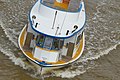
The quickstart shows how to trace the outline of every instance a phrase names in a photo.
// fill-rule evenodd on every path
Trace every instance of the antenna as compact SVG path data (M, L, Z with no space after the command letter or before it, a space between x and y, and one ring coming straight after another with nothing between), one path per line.
M55 22L57 14L57 10L55 13L53 24L52 27L53 30L54 28Z
M59 23L55 34L56 36L59 29Z

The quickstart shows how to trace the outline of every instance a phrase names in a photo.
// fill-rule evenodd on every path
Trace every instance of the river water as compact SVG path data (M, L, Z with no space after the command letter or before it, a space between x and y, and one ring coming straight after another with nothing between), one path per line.
M57 70L50 72L53 74L47 74L43 76L42 75L42 79L49 80L120 80L120 29L120 0L84 0L86 4L86 9L87 19L85 32L86 42L84 53L78 61L72 65L68 67L63 69ZM1 35L0 42L0 80L41 80L41 78L37 73L37 72L34 68L26 59L22 54L18 46L18 37L23 27L27 22L28 13L30 9L35 2L35 0L0 0L0 37Z

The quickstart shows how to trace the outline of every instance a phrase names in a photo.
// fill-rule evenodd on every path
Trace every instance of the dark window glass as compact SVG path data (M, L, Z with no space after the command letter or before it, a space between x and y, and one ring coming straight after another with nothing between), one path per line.
M43 35L38 35L36 39L36 42L37 46L42 47L43 47L45 36Z
M38 35L37 34L36 40L36 44L40 43L39 42L39 38L40 39Z
M35 36L36 35L33 35L32 40L34 40Z
M76 45L79 43L82 37L82 34L80 34L77 38Z
M61 50L64 44L64 40L60 40L60 48Z
M62 48L64 44L64 40L56 39L55 40L54 38L53 45L52 49L55 50L60 50Z
M45 40L43 48L51 50L50 49L52 48L53 38L49 37L46 37Z
M59 50L59 39L54 39L53 45L52 49L55 50Z
M66 43L66 47L67 49L69 44L67 43Z

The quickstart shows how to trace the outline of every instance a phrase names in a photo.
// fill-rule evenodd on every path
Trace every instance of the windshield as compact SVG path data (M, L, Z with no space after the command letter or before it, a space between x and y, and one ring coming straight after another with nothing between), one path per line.
M64 40L62 39L53 38L45 36L41 34L37 36L36 40L36 44L38 47L50 50L59 50L63 47L64 43Z
M42 0L42 2L41 3L46 6L48 6L52 8L64 11L73 12L78 12L80 7L80 4L81 0Z

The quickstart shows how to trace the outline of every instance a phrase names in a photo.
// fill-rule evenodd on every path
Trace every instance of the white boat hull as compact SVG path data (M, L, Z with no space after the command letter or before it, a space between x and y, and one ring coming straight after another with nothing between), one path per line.
M43 67L39 65L28 59L31 64L34 65L37 70L38 74L43 75L49 73L53 70L58 69L65 67L66 66L62 66L52 67Z
M79 55L73 60L65 63L64 64L60 64L51 66L42 66L37 62L26 54L21 45L21 38L23 34L25 29L26 29L26 26L25 26L22 31L19 37L18 43L19 41L19 46L21 50L23 53L31 63L35 66L38 71L38 73L43 74L47 73L48 72L49 72L54 69L58 69L69 65L70 64L71 64L79 59L83 52L84 48L85 41L84 34L83 32L83 36L82 40L83 38L82 42L83 40L81 50ZM42 68L42 69L41 70L41 68Z

